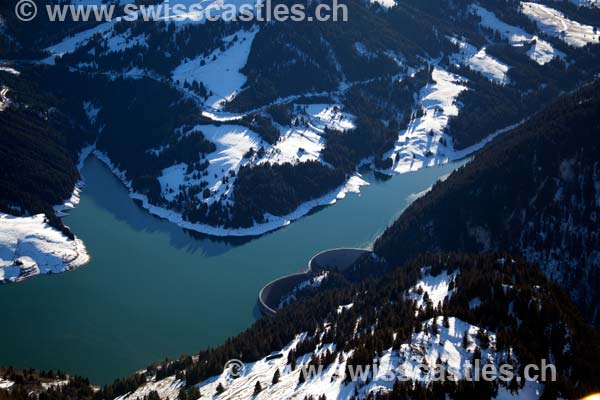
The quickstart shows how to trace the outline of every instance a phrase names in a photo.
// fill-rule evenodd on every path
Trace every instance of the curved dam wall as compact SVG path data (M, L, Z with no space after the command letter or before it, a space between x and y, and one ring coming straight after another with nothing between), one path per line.
M369 250L352 248L339 248L337 249L332 249L321 252L312 257L308 264L308 268L313 271L322 270L330 270L343 271L351 266L363 255L372 253Z
M281 277L269 283L260 290L258 301L259 308L263 314L268 316L275 315L280 302L283 297L291 292L295 286L304 281L310 279L315 271L324 270L331 270L342 271L353 265L359 257L372 252L368 250L352 248L339 248L324 251L317 254L310 259L308 263L308 267L306 271Z

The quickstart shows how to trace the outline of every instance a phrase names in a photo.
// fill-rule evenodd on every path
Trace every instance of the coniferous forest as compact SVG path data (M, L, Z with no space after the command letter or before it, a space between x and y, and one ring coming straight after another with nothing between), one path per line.
M125 0L37 0L38 17L25 22L19 14L20 0L2 0L0 7L0 304L0 400L234 400L251 399L358 400L577 399L600 391L600 7L597 0L276 0L264 7L302 6L307 16L340 2L348 13L347 21L206 21L194 12L176 17L53 22L43 17L48 5L113 5L123 18ZM309 256L333 246L369 249L347 268L334 265L305 270ZM517 374L510 380L473 381L473 363L512 366ZM361 383L352 378L354 368L367 365L401 370L405 378L386 382L373 372ZM550 361L557 371L552 381L523 382L526 366ZM279 275L294 285L266 308L262 296ZM245 363L241 376L231 377L224 368L231 360ZM176 0L134 0L136 7L175 4ZM101 185L86 192L86 167ZM317 377L304 376L306 367L324 367ZM206 0L201 5L218 9L229 2ZM436 382L429 371L438 367L445 379ZM66 359L68 371L48 370Z

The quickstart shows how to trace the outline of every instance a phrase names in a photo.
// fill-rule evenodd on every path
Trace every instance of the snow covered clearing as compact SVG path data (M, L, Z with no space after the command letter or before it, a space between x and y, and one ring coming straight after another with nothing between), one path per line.
M521 2L522 12L535 22L541 30L542 29L547 35L558 37L566 43L575 47L582 47L588 44L595 44L600 42L600 35L594 27L582 24L576 21L569 19L560 12L545 5L531 2Z
M45 221L45 216L40 214L29 217L17 217L6 214L0 212L0 281L6 281L17 282L38 274L58 273L74 269L81 266L89 261L89 256L83 243L78 239L71 240L57 230L49 226Z
M448 327L444 326L443 317L435 317L424 322L421 331L413 334L410 342L401 346L400 351L400 367L404 374L417 381L428 382L433 378L427 374L423 374L419 367L424 364L429 365L435 365L439 357L449 373L458 378L463 378L467 375L475 349L479 343L476 337L480 328L453 317L447 319ZM489 347L481 350L481 359L498 365L500 361L500 355L495 352L496 335L484 329L480 329L489 337ZM439 331L438 335L432 332L434 319ZM467 348L463 347L463 338L466 334L468 341Z
M50 56L41 61L43 62L41 63L54 64L54 58L59 57L65 54L70 53L77 49L80 46L86 43L96 34L109 34L113 27L114 23L112 22L105 22L91 29L80 32L64 39L60 42L45 49L50 53Z
M0 66L0 72L5 72L18 76L20 75L20 72L12 67Z
M422 270L423 277L412 287L408 291L406 297L409 299L414 300L417 304L418 311L429 303L435 308L439 303L443 304L445 299L452 296L453 291L451 288L451 283L458 274L457 271L449 275L446 270L436 276L433 276L427 273L427 268Z
M355 127L355 117L342 111L340 104L295 105L292 118L303 121L292 126L275 125L281 131L281 137L274 145L270 145L251 129L235 124L236 115L224 119L227 123L223 125L200 125L185 134L191 134L195 131L202 131L207 139L217 145L217 150L206 156L208 167L205 173L198 174L193 171L188 172L187 164L180 163L164 169L159 179L163 197L169 201L173 201L181 190L193 185L201 185L211 191L206 198L202 192L200 199L208 204L220 199L230 204L236 200L232 197L235 178L241 166L247 163L258 164L267 162L279 164L288 162L293 164L313 160L323 162L321 152L325 144L323 136L325 128L347 130ZM437 68L433 71L434 83L428 85L420 91L419 103L423 108L423 115L413 120L408 128L400 134L393 151L388 152L388 156L394 156L395 162L389 173L404 173L462 158L481 147L504 130L494 133L480 143L460 151L453 151L451 138L444 135L449 118L459 112L455 99L465 88L460 77ZM332 203L350 193L359 192L360 186L368 184L356 173L346 184L323 197L305 203L292 213L283 217L268 215L266 223L245 229L230 229L186 222L178 212L149 204L144 196L132 192L132 197L139 198L151 212L189 229L220 236L236 236L257 235L286 225L307 213L314 207ZM160 148L151 150L160 153ZM104 161L110 162L104 155Z
M117 397L115 400L142 400L152 392L155 391L159 394L161 399L166 400L173 400L177 399L180 389L185 384L181 380L177 380L174 376L170 376L161 380L147 383L139 388L133 393Z
M376 3L386 8L390 8L394 6L396 3L396 1L394 0L370 0L371 3Z
M392 157L393 163L391 169L382 172L403 173L417 170L424 167L442 164L457 158L453 151L450 137L444 134L444 129L448 126L449 118L458 114L459 110L456 99L461 92L467 88L462 84L462 78L435 66L432 76L434 83L429 84L420 91L418 104L422 107L423 115L413 119L405 130L401 131L393 149L385 154L385 158Z
M355 128L354 122L355 118L353 115L341 111L342 105L313 104L306 106L305 114L310 118L309 125L322 133L325 128L341 131L345 131Z
M360 42L355 42L354 44L354 48L357 54L366 58L371 58L374 54L370 52L364 43Z
M564 53L554 49L552 45L536 36L529 34L522 29L508 24L498 19L494 13L478 5L472 5L469 9L481 18L481 25L487 28L492 29L500 34L504 38L508 40L511 45L516 47L531 46L527 53L530 58L539 64L543 65L551 61L556 57L563 58L565 57Z
M3 390L10 389L14 384L15 383L9 380L6 380L0 377L0 389L5 389Z
M468 66L470 69L478 72L493 82L500 84L506 84L509 80L506 74L510 67L497 59L487 54L485 47L478 50L477 48L466 42L455 38L450 38L451 42L459 46L460 52L451 56L450 58L451 62Z
M60 273L78 268L89 262L90 257L84 244L79 238L72 240L56 229L48 225L44 214L22 217L18 217L0 212L0 281L19 282L36 275L54 273ZM53 207L57 216L64 216L66 211L74 208L80 202L80 195L83 185L83 181L79 181L74 187L71 197L59 205ZM93 146L87 146L81 150L77 167L81 171L84 161L93 150Z
M105 53L117 52L137 46L147 47L146 37L142 34L132 38L130 31L118 34L113 31L114 22L106 22L88 30L83 31L72 36L64 39L60 42L45 49L52 55L42 60L42 63L53 64L55 57L59 57L74 51L79 47L86 44L94 35L99 34L103 38L108 49Z
M117 52L138 45L147 47L146 37L142 35L131 38L131 31L118 34L112 29L121 18L116 18L110 21L102 23L90 29L75 34L47 48L50 56L42 60L42 63L53 64L55 58L74 51L79 47L87 43L94 35L99 34L105 39L110 52ZM195 10L190 6L199 4L197 0L179 0L178 5L183 10L192 8L192 12L169 12L170 7L169 0L153 5L147 5L143 15L137 10L137 19L155 19L175 22L179 26L192 23L205 23L208 12L212 16L220 15L227 9L226 5L233 4L238 8L243 4L249 4L255 8L255 2L249 2L245 0L211 0L202 2L202 9ZM77 0L76 5L96 5L104 3L99 0ZM118 4L126 4L131 2L127 0L119 0Z
M241 31L234 35L229 36L223 39L226 47L225 51L217 50L207 57L201 56L183 63L172 72L172 79L175 83L183 88L184 83L202 82L210 94L205 104L219 110L225 102L234 98L246 81L246 76L239 71L246 65L248 57L257 29L250 31Z
M338 314L340 314L351 309L354 305L354 303L349 303L349 304L338 306L337 311Z
M320 160L321 152L325 145L325 141L323 137L313 129L300 127L301 128L286 128L279 141L267 149L264 156L259 163L266 162L277 164L282 164L288 162L294 164L299 162L314 161Z
M312 105L296 107L296 118L302 118L305 123L301 126L279 127L283 133L277 143L266 149L265 154L258 163L267 162L281 164L288 162L294 164L309 161L322 161L321 152L326 144L323 136L325 128L343 131L355 128L353 115L341 111L341 105L313 104Z
M232 173L236 174L244 163L245 157L251 148L256 150L267 145L258 134L247 128L235 125L204 125L196 127L185 135L190 135L197 131L202 131L206 139L214 143L217 147L216 151L207 155L206 160L210 163L204 176L194 179L186 174L187 164L178 164L163 170L163 174L159 179L163 196L168 200L172 200L179 191L179 186L199 185L203 180L212 194L205 200L209 205L223 196L230 197L233 190L233 185L224 183L223 178L229 177Z
M41 386L44 390L55 389L56 389L60 387L65 386L69 384L69 380L66 379L64 380L55 379L55 380L48 382L43 382L42 381Z

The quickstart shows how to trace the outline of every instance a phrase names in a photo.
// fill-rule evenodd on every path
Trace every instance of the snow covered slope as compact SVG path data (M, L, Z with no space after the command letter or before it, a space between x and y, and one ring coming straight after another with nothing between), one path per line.
M568 18L562 13L545 5L531 2L521 2L523 13L536 22L536 23L546 34L557 37L573 47L582 47L588 44L600 42L600 35L594 27L574 21Z
M0 212L0 281L6 281L17 282L39 274L58 273L78 268L89 261L89 256L83 243L78 239L71 240L58 231L47 224L43 214L27 217L16 217Z
M421 312L423 307L429 305L435 307L437 307L439 303L442 303L452 295L452 291L451 286L455 286L453 282L457 274L458 273L453 273L449 274L445 271L435 277L427 273L427 269L426 268L422 270L423 277L407 292L407 298L415 301L417 306L417 313Z
M271 145L249 128L235 124L235 118L223 125L199 125L182 134L188 136L200 132L210 141L216 145L216 150L205 157L202 161L207 163L207 169L201 174L188 170L187 163L178 163L164 169L158 179L161 187L161 194L166 201L171 202L191 187L200 185L204 190L197 195L203 202L209 205L217 201L234 202L233 192L237 174L243 165L299 163L310 161L318 161L324 163L321 154L325 141L323 136L326 128L341 130L353 129L355 116L342 112L340 104L313 104L296 107L295 118L304 120L303 125L293 126L277 126L282 135L277 142ZM307 213L314 207L334 203L349 193L357 193L360 187L367 184L358 173L350 177L346 183L323 197L312 200L302 205L293 213L283 216L268 216L268 222L246 229L228 229L186 222L180 214L166 208L151 206L146 199L144 203L151 212L187 228L215 235L256 235L284 226ZM99 156L108 164L112 166L108 157L103 154ZM132 195L137 198L145 198L137 193ZM155 153L165 149L154 149ZM123 176L122 170L118 175Z
M451 56L451 61L456 63L465 65L475 71L479 72L490 80L500 84L504 84L508 82L507 73L510 67L497 59L487 54L485 47L478 50L477 48L466 42L455 38L451 38L451 42L459 46L460 52Z
M214 235L254 235L286 225L316 205L329 204L364 183L357 172L364 165L391 175L445 163L478 150L507 126L520 122L543 100L572 82L563 76L568 63L571 77L584 77L576 64L584 58L583 50L562 46L552 39L544 40L538 37L560 21L563 39L587 39L590 27L570 20L536 3L508 3L488 6L513 25L509 25L478 4L443 2L435 12L417 4L420 14L414 26L398 26L407 10L386 11L363 3L354 4L369 22L371 13L381 20L382 34L395 40L377 37L378 27L361 39L345 32L365 33L359 23L350 20L349 30L317 29L313 38L299 24L205 23L201 14L209 8L220 8L232 2L240 6L245 0L214 0L203 2L204 11L183 21L167 17L168 23L149 26L140 23L110 22L79 33L47 48L52 55L45 62L54 62L54 55L71 54L56 60L61 66L96 76L108 77L114 81L147 78L173 93L172 115L180 103L193 104L184 114L190 118L164 128L160 123L150 144L126 150L143 154L124 155L117 138L98 141L104 161L118 167L127 184L146 182L133 196L141 199L150 211L190 229ZM252 168L289 163L293 166L315 161L350 178L344 185L330 184L307 202L296 201L283 212L264 206L260 217L246 210L236 210L235 188L242 186L238 173ZM118 124L123 115L108 115L107 99L79 98L96 129ZM176 141L201 132L217 149L181 159ZM144 168L130 164L154 154L157 167L133 177ZM457 28L437 14L445 12L462 27L461 33L453 33ZM479 91L489 104L478 105L474 99ZM522 14L543 22L539 29ZM472 77L471 71L486 77L490 83ZM431 78L422 79L420 73L433 71ZM448 37L459 49L449 51ZM585 65L593 70L593 56ZM493 104L498 90L498 108ZM165 107L154 110L157 116ZM327 139L328 130L336 131Z
M441 316L424 321L421 332L413 334L409 342L401 345L400 350L386 349L373 363L372 368L357 371L357 376L370 377L366 381L345 382L348 358L352 355L352 351L340 353L331 364L322 368L310 369L309 362L316 356L322 356L329 352L335 352L335 344L323 343L314 354L309 353L297 357L297 367L292 369L287 357L308 334L301 334L278 352L272 353L279 358L266 357L262 360L244 365L243 376L231 379L227 370L220 375L207 379L197 386L203 398L215 396L219 387L225 389L217 398L223 400L243 400L248 399L281 400L294 399L301 400L311 396L315 398L325 395L327 399L365 399L371 394L391 392L396 378L425 383L435 380L433 367L429 372L424 372L423 366L428 365L434 366L441 360L447 372L459 380L469 375L474 367L472 360L475 350L481 345L479 337L483 334L489 338L489 344L481 353L481 360L498 365L509 355L496 350L496 338L495 334L453 317L448 318L446 327ZM161 399L175 400L185 383L172 376L162 380L149 382L130 394L118 398L118 400L141 400L155 390ZM540 398L544 387L538 382L528 382L518 393L513 394L502 386L496 398L518 398L531 400ZM439 327L437 333L431 332L434 319ZM273 385L272 380L278 370L280 375L279 381ZM301 373L308 375L305 383L299 383ZM257 381L263 390L255 395ZM468 345L464 348L465 337Z
M556 57L564 58L564 54L557 50L549 43L541 39L537 36L529 34L522 29L518 27L510 25L498 19L495 14L479 5L475 4L469 8L480 17L482 26L489 28L499 33L503 38L507 39L512 46L519 47L527 45L532 47L528 51L528 56L542 66Z
M257 361L245 364L235 360L229 362L223 372L194 385L195 395L188 394L188 399L207 398L217 398L221 400L237 400L252 399L277 400L319 398L346 400L355 399L366 399L373 395L390 393L398 382L408 382L408 388L417 383L425 387L438 379L442 370L446 378L455 382L476 377L480 366L489 364L501 371L500 365L519 366L519 358L512 348L498 342L496 333L452 316L426 316L431 312L423 309L416 316L420 321L417 328L402 342L375 352L373 359L366 366L353 364L356 355L361 349L339 349L328 338L334 337L335 324L326 322L317 334L299 333L286 345ZM409 291L411 300L417 290L423 294L428 293L432 300L443 302L448 300L460 271L442 271L437 275L431 275L429 266L421 269L421 278ZM177 399L181 391L190 392L181 376L172 375L161 379L150 377L149 381L134 391L119 397L118 400L140 400L154 392L162 399ZM544 385L536 380L529 380L522 385L510 388L507 382L499 383L497 391L492 397L498 399L540 399L544 390ZM375 335L377 326L359 328L362 316L351 314L355 308L352 303L338 307L336 315L341 319L347 314L357 318L355 335ZM307 343L316 343L315 351L300 353ZM231 366L240 368L232 371Z
M172 80L182 87L187 81L190 85L193 81L202 82L211 94L205 102L210 107L218 109L227 101L231 100L239 91L247 79L240 71L246 64L249 52L257 32L257 29L250 31L242 31L235 35L229 36L223 39L226 50L217 50L207 57L201 56L181 64L172 72Z
M455 101L458 95L466 89L458 76L436 67L433 72L432 77L434 83L428 85L421 90L417 104L422 108L423 115L412 120L406 130L400 132L393 150L387 153L385 157L393 157L394 163L389 172L396 173L403 173L425 167L447 162L455 158L453 154L453 149L450 142L441 140L446 136L446 140L451 140L444 132L451 116L458 115L459 107Z

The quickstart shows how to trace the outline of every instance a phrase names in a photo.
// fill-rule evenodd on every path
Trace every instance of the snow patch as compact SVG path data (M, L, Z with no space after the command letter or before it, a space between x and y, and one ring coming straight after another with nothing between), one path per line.
M180 64L172 73L172 80L179 83L182 88L185 82L191 83L194 81L202 82L208 91L212 92L205 103L216 109L221 108L225 102L232 100L246 82L246 76L239 71L246 65L251 46L258 30L254 29L250 31L241 31L223 39L227 48L225 51L217 50L207 57L200 56L194 59Z
M370 0L370 2L374 4L378 4L384 7L385 8L390 8L394 6L395 6L396 2L395 0Z
M175 376L170 376L159 381L153 380L143 385L138 388L132 393L117 397L115 400L143 400L154 391L158 393L160 399L169 400L176 400L181 389L184 385L186 383L174 377Z
M306 107L306 110L310 118L309 125L318 131L322 133L325 128L341 131L353 129L356 127L354 122L355 118L352 114L346 113L341 111L341 105L337 104L330 105L328 104L311 104Z
M508 83L507 73L510 67L497 59L487 54L485 47L478 50L477 48L466 42L455 38L450 38L451 42L458 46L460 50L460 52L451 56L450 58L451 62L468 66L472 70L479 72L487 78L492 81L500 84L504 84Z
M9 380L6 380L2 378L0 378L0 389L6 390L11 388L14 384L14 382Z
M428 299L434 308L438 306L438 303L444 303L444 301L452 296L453 290L450 290L450 283L458 274L458 272L454 272L449 275L446 270L435 276L426 273L427 269L423 269L421 273L425 274L422 278L417 281L415 285L408 290L406 298L416 301L418 310L427 305L426 299Z
M467 89L462 83L462 78L437 67L435 67L432 74L433 81L421 90L418 103L422 109L423 115L413 119L405 130L401 131L393 149L385 154L384 158L392 157L393 164L389 172L394 173L403 173L417 170L421 168L446 163L453 159L457 159L458 153L454 153L451 143L451 138L443 133L448 124L450 117L458 115L459 110L456 99L461 92Z
M536 36L529 34L522 29L508 24L502 21L492 12L478 5L472 5L469 9L481 18L481 25L488 28L492 29L500 34L503 38L507 39L512 46L516 47L531 46L527 53L530 58L539 64L543 65L553 60L555 57L564 58L566 54L554 49L552 45Z
M349 303L349 304L338 306L337 310L337 314L341 314L343 312L352 309L354 305L354 303Z
M105 22L91 29L80 32L70 37L64 39L60 42L47 48L46 51L50 53L50 56L41 61L43 63L50 64L54 64L55 57L61 57L62 55L70 53L76 50L77 48L86 43L96 34L105 34L112 29L114 22Z
M399 360L400 368L403 374L416 381L427 382L431 381L435 372L431 371L424 373L420 368L423 364L435 366L439 358L445 367L448 373L459 379L465 379L472 365L473 354L479 343L477 336L480 331L489 337L489 346L485 349L481 348L481 362L487 361L499 365L502 356L496 352L496 334L453 317L447 318L447 328L444 324L443 317L435 317L425 322L421 331L412 335L410 342L402 345L400 349ZM439 333L432 333L434 319ZM467 348L463 346L463 336L467 336Z
M591 26L579 23L568 18L561 12L542 4L527 2L521 2L522 12L532 20L547 34L559 38L569 45L576 47L582 47L588 44L595 44L600 42L600 36L596 30Z
M9 73L13 75L19 76L21 73L15 69L10 67L0 66L0 72L5 72Z
M283 127L279 129L284 131L278 141L272 146L265 147L265 155L257 163L266 162L281 164L288 162L294 164L299 162L314 161L324 162L321 157L321 153L325 145L324 133L326 128L339 131L344 131L355 128L355 116L341 111L341 105L335 104L313 104L306 106L298 106L299 110L295 118L303 118L304 124L297 126Z
M83 107L87 117L90 123L93 124L96 122L98 114L102 108L94 106L90 101L86 101L83 103Z

